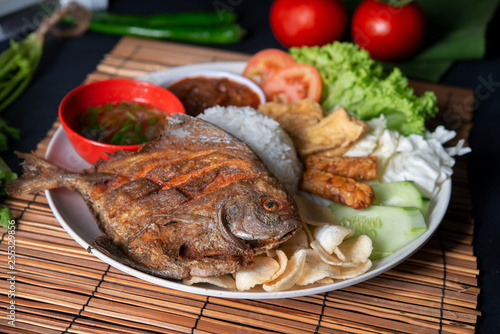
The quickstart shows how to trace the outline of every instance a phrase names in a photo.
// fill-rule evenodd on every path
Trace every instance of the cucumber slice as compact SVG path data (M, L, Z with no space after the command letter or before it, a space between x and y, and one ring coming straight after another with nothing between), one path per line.
M426 196L421 192L413 181L396 181L398 182L393 182L377 184L372 185L372 188L375 194L375 198L372 204L377 205L405 207L415 207L419 209L425 217L427 214L430 204L430 198Z
M373 250L370 259L373 260L387 256L393 253L412 242L428 229L421 211L414 207L397 207L376 205L372 205L366 209L362 210L355 210L351 208L334 202L330 207L341 225L355 230L354 236L362 235L366 235L371 238L373 245Z

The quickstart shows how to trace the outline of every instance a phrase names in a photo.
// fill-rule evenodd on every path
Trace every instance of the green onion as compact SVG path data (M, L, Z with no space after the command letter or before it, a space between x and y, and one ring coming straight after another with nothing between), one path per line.
M163 113L159 110L150 107L144 104L135 102L123 101L124 102L107 103L100 106L88 107L87 112L82 114L80 118L80 128L79 133L87 138L101 142L117 145L129 145L140 144L151 140L155 134L155 130L148 130L152 127L159 129L162 125L165 118Z
M77 31L79 33L85 31L88 26L88 19L89 15L81 6L71 3L67 7L57 10L50 16L45 19L37 30L29 34L26 38L19 42L11 40L9 48L0 54L0 111L2 111L17 99L26 88L31 81L40 61L42 55L44 42L46 34L66 15L73 15L76 17L84 11L87 15L84 29L82 29L82 21L78 21L77 27L68 34L68 36Z
M144 135L139 135L138 138L138 143L141 144L149 141L149 139Z
M3 52L0 56L0 112L8 106L23 92L31 80L41 58L43 46L43 37L35 32L27 36L24 40L19 43L11 40L10 44L10 48Z
M140 134L142 131L142 123L137 123L135 126L134 132L136 133L134 134L140 135Z

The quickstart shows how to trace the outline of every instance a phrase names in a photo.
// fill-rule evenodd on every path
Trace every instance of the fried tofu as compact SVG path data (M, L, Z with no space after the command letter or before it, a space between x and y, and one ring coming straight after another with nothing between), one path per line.
M368 124L347 113L344 108L339 108L314 125L304 128L297 140L297 148L301 156L305 157L312 154L328 151L328 155L341 155L350 149L368 129Z
M339 108L324 118L320 104L310 100L304 100L286 104L271 102L264 104L259 107L260 111L278 121L282 127L291 137L300 156L304 158L312 154L323 152L328 152L328 155L340 155L346 152L368 129L368 124L351 115L343 108Z
M310 100L301 100L290 103L285 103L269 102L259 106L259 111L277 121L286 132L292 137L300 135L304 128L315 125L320 122L323 117L323 112L321 107L317 102Z

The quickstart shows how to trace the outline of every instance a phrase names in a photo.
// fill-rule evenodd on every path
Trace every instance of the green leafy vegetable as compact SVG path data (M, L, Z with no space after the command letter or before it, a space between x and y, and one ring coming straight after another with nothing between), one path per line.
M0 151L4 151L7 150L8 146L8 140L9 136L13 137L15 139L19 140L20 138L20 132L18 129L8 125L6 121L2 118L0 116Z
M9 49L5 50L0 56L0 112L11 104L24 90L30 82L37 67L42 54L43 42L43 37L36 33L32 33L19 43L11 40Z
M13 172L0 156L0 203L4 203L3 202L7 196L5 189L5 185L11 180L17 178L17 174ZM4 151L8 149L8 140L9 136L19 140L20 131L19 130L8 125L4 119L0 118L0 151ZM13 219L11 211L8 207L0 207L0 226L7 228L9 225L9 221Z
M0 199L3 200L7 195L5 191L5 184L9 181L17 178L17 174L13 172L12 171L1 157L0 158L0 186L1 184L0 191Z
M8 228L10 224L9 223L13 218L13 216L11 210L7 207L2 207L4 208L0 208L0 226L3 226L4 228Z
M81 17L77 22L77 26L73 29L65 33L59 32L60 36L76 36L82 33L87 29L88 23L88 18L85 22L85 15L80 15L87 12L84 8L74 3L70 3L68 6L58 9L50 16L45 19L37 30L31 33L24 39L19 42L12 40L10 42L10 47L0 54L0 112L6 108L17 99L30 83L42 57L43 47L46 34L59 22L64 15L73 15ZM8 125L4 119L0 118L0 151L4 151L8 149L8 140L9 136L19 140L20 136L19 130ZM17 177L17 174L12 172L3 159L0 156L0 203L2 203L7 196L5 190L5 186L7 182ZM12 216L9 207L0 208L0 224L7 228Z
M69 5L63 8L59 8L50 16L45 19L37 30L31 33L25 38L19 42L12 40L10 42L10 47L0 54L0 111L4 110L8 106L17 99L30 83L42 57L44 40L47 34L61 19L64 15L73 15L83 17L82 13L87 13L84 8L74 3L70 3ZM75 20L78 23L75 29L63 33L59 32L60 36L75 36L84 32L89 24L82 19Z
M117 145L130 145L141 144L151 140L159 134L165 123L165 115L161 110L154 108L142 103L132 101L127 103L126 101L117 103L107 103L101 106L95 107L88 107L87 112L83 113L79 119L80 127L79 134L91 140Z
M290 53L298 62L311 64L319 70L323 81L323 90L321 100L324 110L330 112L338 106L342 106L361 119L366 120L385 114L387 121L388 128L396 130L405 135L414 134L423 134L425 130L425 120L435 115L438 110L434 93L428 91L420 97L414 95L413 89L408 86L408 80L397 67L387 74L381 64L373 60L366 51L351 43L334 42L321 47L315 46L311 47L291 48Z
M5 191L5 187L6 183L13 179L17 179L17 174L12 171L0 156L0 202L3 202L7 195ZM2 207L0 210L0 225L7 228L9 225L9 221L13 219L11 211L8 207Z

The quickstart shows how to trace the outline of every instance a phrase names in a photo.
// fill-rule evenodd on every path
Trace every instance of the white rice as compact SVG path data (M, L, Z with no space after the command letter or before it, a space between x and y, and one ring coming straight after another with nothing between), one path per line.
M302 167L291 139L275 120L250 107L233 107L235 106L224 107L216 106L205 110L204 113L199 115L200 118L218 126L241 140L251 147L269 169L279 180L292 195L298 191L298 182L302 174Z

